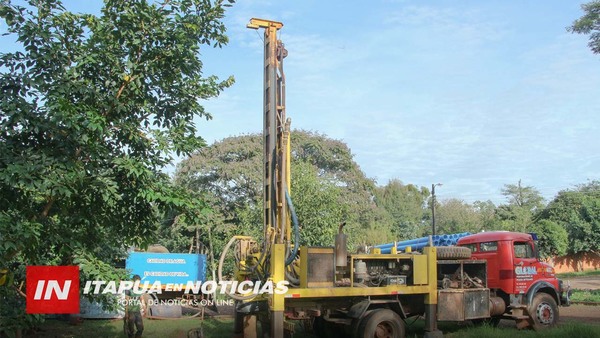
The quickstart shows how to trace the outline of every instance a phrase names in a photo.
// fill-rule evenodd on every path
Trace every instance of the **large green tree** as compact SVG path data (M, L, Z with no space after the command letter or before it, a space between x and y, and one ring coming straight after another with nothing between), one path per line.
M498 218L496 214L496 210L497 208L493 202L489 200L485 201L474 201L473 206L479 215L481 224L481 230L487 231L491 231L498 230L500 227Z
M397 240L417 238L422 236L424 229L423 224L425 203L430 193L428 189L424 187L419 187L412 184L405 184L397 179L392 179L384 186L376 188L375 201L377 205L383 208L388 212L393 224L393 230Z
M544 208L544 200L538 190L532 186L525 186L521 184L521 180L516 184L505 184L502 190L502 194L506 197L508 203L499 206L496 210L496 214L500 222L499 227L504 230L524 232L528 232L533 222L533 217Z
M505 184L501 192L506 198L509 204L521 208L523 208L533 213L543 208L544 206L544 200L543 198L537 189L531 186L523 186L520 179L515 186L515 184Z
M328 138L323 135L302 131L293 131L291 136L292 144L292 183L291 192L305 236L303 243L331 245L338 224L345 221L353 243L392 240L390 228L388 215L372 202L375 186L372 180L368 179L353 160L351 152L343 142ZM194 191L211 193L218 202L215 206L223 214L223 222L214 226L224 237L233 234L233 232L259 236L262 229L262 179L263 157L262 136L253 134L227 138L201 150L179 165L176 176L177 183ZM225 240L229 238L213 238L216 242ZM378 235L370 236L366 233Z
M201 48L224 45L227 41L222 20L225 6L222 1L172 0L150 2L141 0L106 0L99 15L71 13L57 0L32 0L19 6L5 0L0 3L0 17L19 47L9 52L4 45L0 60L0 269L11 261L33 264L73 264L79 255L82 263L101 256L108 258L121 248L132 245L142 245L152 239L162 214L169 210L187 211L187 217L193 217L204 205L181 189L170 184L169 178L160 169L172 162L172 154L189 154L205 143L196 133L195 118L210 116L201 105L201 100L216 96L233 82L231 78L224 81L202 74Z
M300 221L300 228L302 239L302 244L311 246L320 245L330 246L334 244L334 235L337 233L339 224L344 221L344 218L348 211L348 205L339 203L343 196L343 188L337 186L332 182L323 178L318 175L319 168L309 163L301 161L297 161L292 168L292 188L291 196Z
M582 17L573 22L572 26L567 27L567 30L574 33L589 35L589 41L588 45L593 52L600 55L600 1L593 1L580 6L585 13Z
M567 253L568 243L568 234L564 227L553 221L546 219L540 219L532 225L531 230L537 234L538 239L537 243L540 257L546 259L564 255Z
M450 199L442 201L439 205L436 205L436 226L438 234L446 234L468 232L476 233L484 229L481 215L474 206L459 199Z
M600 181L592 181L588 183L578 186L576 189L560 191L557 195L540 214L537 218L539 221L543 220L547 220L555 223L566 229L568 236L568 253L592 252L600 254Z

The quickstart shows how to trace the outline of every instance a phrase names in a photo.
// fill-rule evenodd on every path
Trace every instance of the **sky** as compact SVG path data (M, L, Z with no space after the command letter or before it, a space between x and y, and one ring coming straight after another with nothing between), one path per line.
M221 49L203 48L204 75L235 76L235 85L204 104L214 119L197 121L198 132L209 144L229 136L260 132L262 128L262 32L245 28L250 18L255 17L284 22L279 35L289 53L284 63L287 94L287 115L292 118L292 128L314 131L345 142L366 175L382 185L395 178L407 184L431 187L435 183L443 184L435 190L439 200L455 198L470 202L489 199L497 204L506 202L500 191L505 184L516 184L520 179L523 185L536 187L548 202L559 192L600 177L600 55L594 55L587 46L587 36L568 33L565 28L583 14L580 6L584 1L476 0L270 1L240 0L227 11L225 21L230 43ZM67 9L82 12L98 12L100 1L79 2L67 1Z
M466 201L491 200L498 204L506 201L500 190L504 185L518 183L537 188L548 202L560 191L600 177L600 56L592 53L587 46L587 37L566 32L566 27L583 14L580 1L377 1L240 1L229 10L226 19L230 44L221 50L205 50L205 71L222 76L235 75L236 85L205 106L215 115L213 121L199 124L201 134L210 142L229 136L262 131L262 34L244 27L251 17L257 17L284 22L280 35L289 53L284 62L287 93L287 113L294 128L316 131L346 142L365 174L383 185L393 178L421 186L442 183L435 191L439 199L457 198Z

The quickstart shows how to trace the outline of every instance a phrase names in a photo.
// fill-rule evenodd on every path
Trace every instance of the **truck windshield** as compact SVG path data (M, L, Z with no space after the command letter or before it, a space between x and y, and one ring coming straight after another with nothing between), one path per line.
M480 243L480 251L483 252L497 251L497 249L498 245L496 241L492 241L494 242L484 242Z
M515 257L520 258L535 258L535 253L533 249L530 244L531 243L525 242L515 242L514 245L514 251Z

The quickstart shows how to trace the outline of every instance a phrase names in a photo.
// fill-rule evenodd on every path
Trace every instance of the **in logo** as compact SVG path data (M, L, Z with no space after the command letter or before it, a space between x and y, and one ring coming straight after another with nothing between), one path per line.
M79 266L27 266L26 271L26 312L29 314L76 314L80 312L79 303Z

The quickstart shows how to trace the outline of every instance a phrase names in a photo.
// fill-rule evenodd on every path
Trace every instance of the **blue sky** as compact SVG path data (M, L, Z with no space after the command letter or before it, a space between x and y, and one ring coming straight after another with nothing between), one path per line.
M230 44L222 49L203 49L205 75L215 74L223 78L233 74L237 83L216 99L206 102L205 106L213 115L212 121L198 120L199 133L210 143L225 137L262 131L262 34L244 27L251 17L282 21L284 25L280 36L289 52L285 62L288 116L292 117L292 127L319 132L347 143L364 172L382 184L395 177L407 183L429 186L433 183L443 183L436 191L439 199L457 198L470 202L489 199L497 203L505 202L500 190L504 184L517 182L536 187L548 201L559 191L600 177L600 56L592 54L587 45L587 37L568 33L565 28L581 15L581 1L439 1L395 0L353 1L240 1L227 11L226 22ZM67 9L96 13L102 3L97 2L67 2Z
M262 43L259 34L244 27L252 16L282 21L281 38L290 52L285 61L287 84L287 111L293 127L321 132L347 143L364 172L382 185L392 178L419 185L444 184L435 191L440 199L457 198L470 202L490 199L496 203L505 202L500 190L504 184L521 182L536 187L548 201L559 191L600 177L600 94L600 56L592 54L587 45L587 37L568 33L565 28L582 15L579 1L362 1L304 1L290 2L240 1L227 14L230 45L221 50L204 52L206 72L224 76L234 74L236 85L205 106L214 114L214 121L199 124L201 133L210 142L227 136L261 131Z

